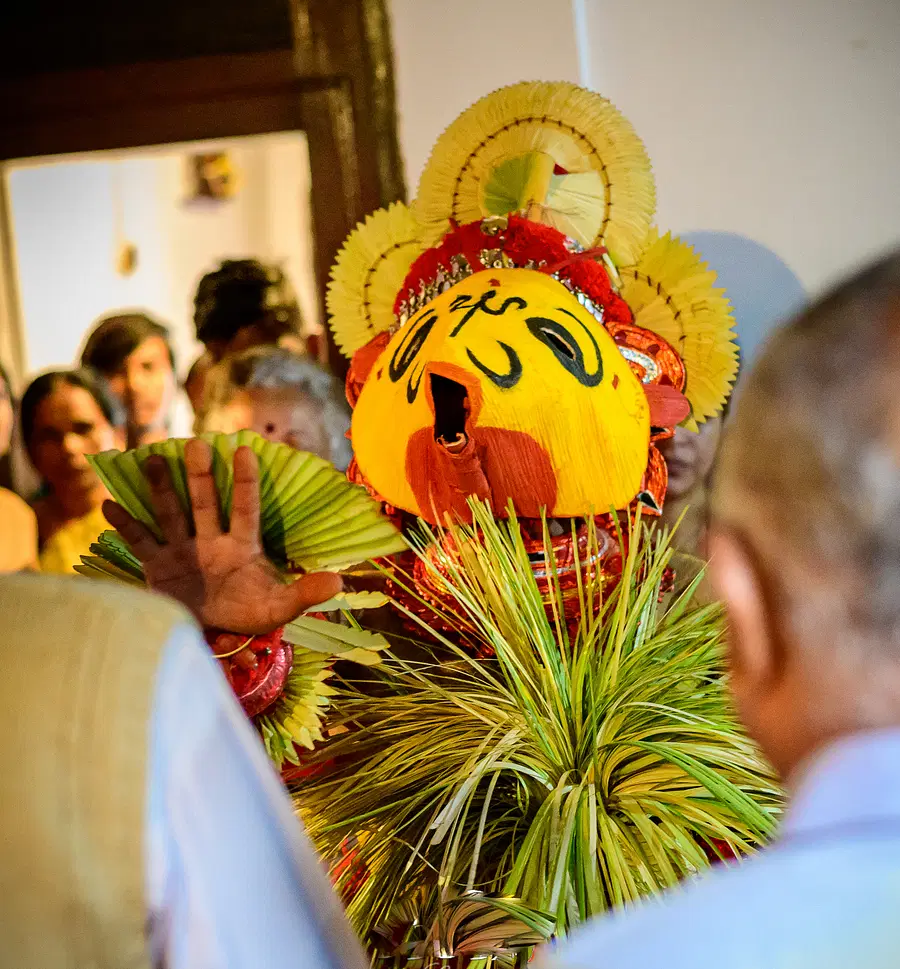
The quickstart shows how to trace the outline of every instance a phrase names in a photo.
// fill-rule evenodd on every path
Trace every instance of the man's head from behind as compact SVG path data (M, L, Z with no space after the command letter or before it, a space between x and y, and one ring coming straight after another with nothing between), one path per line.
M742 718L784 775L819 747L841 734L900 724L900 257L898 253L857 277L809 309L775 337L746 380L725 440L714 496L714 526L710 544L712 575L729 613L732 685Z

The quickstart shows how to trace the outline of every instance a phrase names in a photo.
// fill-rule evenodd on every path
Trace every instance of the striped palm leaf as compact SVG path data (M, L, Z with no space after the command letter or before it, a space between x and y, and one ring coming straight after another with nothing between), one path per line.
M600 578L586 573L578 588L580 618L575 627L564 619L562 590L550 559L552 609L546 609L516 522L496 520L485 507L475 504L473 526L454 526L438 545L424 532L416 547L435 584L443 585L464 636L488 647L493 657L482 660L428 629L420 656L402 659L395 650L378 669L378 689L344 681L333 698L333 715L350 730L327 747L335 768L302 787L297 803L323 855L336 862L345 839L354 836L366 880L346 869L339 881L358 882L347 911L364 939L383 953L385 937L405 942L389 951L399 965L411 954L424 965L442 965L453 955L508 962L512 951L535 944L535 934L562 935L583 919L657 891L705 868L715 852L751 853L771 832L781 797L770 770L736 723L721 671L723 620L719 605L692 608L690 589L674 601L661 601L671 549L666 533L642 533L639 521L631 526L621 581L604 595ZM478 912L473 943L457 921L449 932L447 906L474 893L519 913L517 930L496 922L496 913ZM591 532L587 555L598 546Z
M286 583L294 572L344 568L406 548L406 543L365 490L348 482L345 476L320 457L269 441L250 430L231 435L217 434L203 435L213 450L213 468L223 521L229 519L233 486L233 460L235 449L246 444L256 453L260 474L261 537L265 553L283 572ZM297 747L311 749L323 739L322 724L332 690L327 684L334 661L344 659L367 665L376 664L387 643L383 637L358 628L350 611L375 607L387 601L382 597L346 592L310 611L343 615L343 625L306 615L285 627L281 639L292 646L292 663L281 693L273 705L253 718L272 759L280 768L285 760L298 765ZM184 458L186 440L172 439L125 452L109 451L88 458L116 501L157 536L161 537L144 471L145 462L152 454L165 457L179 502L188 517L191 513ZM104 532L76 570L84 575L142 585L145 581L142 566L117 532Z

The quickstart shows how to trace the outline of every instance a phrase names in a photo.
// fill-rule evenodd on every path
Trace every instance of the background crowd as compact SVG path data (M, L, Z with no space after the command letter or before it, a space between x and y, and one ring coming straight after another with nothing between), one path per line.
M340 384L306 352L299 308L281 271L251 259L226 261L200 279L194 301L194 330L203 350L181 383L168 328L138 309L113 311L93 323L86 332L80 357L70 369L45 371L33 377L17 402L7 375L0 365L0 502L5 527L0 538L0 570L8 572L37 567L51 573L74 574L74 567L106 526L100 506L109 495L87 460L88 455L114 448L126 449L196 433L252 429L272 440L321 455L343 470L350 461L349 412ZM22 485L12 470L18 461L36 474L37 488Z

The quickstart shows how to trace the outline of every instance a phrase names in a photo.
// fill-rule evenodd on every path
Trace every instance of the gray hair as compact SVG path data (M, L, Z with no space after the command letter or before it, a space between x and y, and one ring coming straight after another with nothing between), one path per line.
M900 660L900 281L900 256L898 252L851 280L808 309L777 334L746 379L726 433L713 496L714 517L739 532L759 558L785 608L783 617L798 638L824 637L864 646L867 652L889 649Z
M276 391L292 390L305 396L319 406L330 447L330 460L339 470L346 470L352 457L352 450L346 435L350 425L350 411L340 384L333 375L311 360L278 346L266 346L253 348L235 356L227 358L211 372L202 409L196 424L198 431L206 430L212 417L219 408L227 404L238 391L258 389Z

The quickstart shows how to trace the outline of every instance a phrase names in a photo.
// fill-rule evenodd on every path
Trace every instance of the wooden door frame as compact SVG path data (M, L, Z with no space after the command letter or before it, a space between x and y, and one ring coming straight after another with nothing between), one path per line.
M331 265L344 238L368 212L406 195L396 129L390 36L384 0L291 0L295 49L251 54L225 55L46 74L0 81L0 161L22 158L301 130L308 139L311 174L315 268L322 320L325 316L325 289ZM345 374L347 363L328 333L327 362L339 376Z

